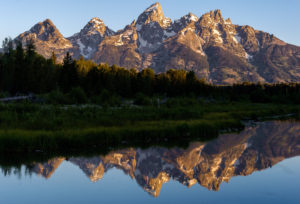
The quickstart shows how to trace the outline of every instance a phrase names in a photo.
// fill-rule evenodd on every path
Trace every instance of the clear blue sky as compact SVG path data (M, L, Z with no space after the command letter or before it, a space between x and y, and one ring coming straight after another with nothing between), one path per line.
M34 24L47 18L50 18L65 37L68 37L79 31L92 17L98 17L104 21L106 25L115 30L121 29L126 25L132 22L142 12L149 6L156 1L150 0L67 0L0 0L0 41L9 36L13 38L19 34L31 28ZM231 17L233 24L245 25L249 25L259 30L263 30L273 34L285 41L300 46L300 0L184 0L180 1L176 0L160 0L165 16L169 17L173 20L177 19L191 11L198 16L215 9L221 9L224 18Z

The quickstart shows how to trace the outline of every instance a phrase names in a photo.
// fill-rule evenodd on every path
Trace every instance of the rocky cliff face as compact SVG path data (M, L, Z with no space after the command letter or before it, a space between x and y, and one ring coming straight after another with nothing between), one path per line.
M177 181L189 187L198 183L202 186L215 191L219 190L222 183L227 182L234 176L246 176L256 172L273 166L284 159L300 155L300 124L297 122L263 122L254 127L249 127L239 134L230 134L222 135L216 140L206 143L193 143L185 150L178 148L169 149L156 147L145 149L128 149L111 152L105 156L101 156L90 158L71 158L67 160L78 166L90 179L93 182L100 180L106 172L113 168L119 169L136 181L145 191L156 197L159 196L162 185L172 179ZM33 171L40 175L49 178L58 166L65 159L59 158L50 161L44 164L34 164Z
M224 19L220 10L210 11L199 18L195 15L190 13L175 21L165 17L160 3L155 3L145 10L137 19L123 29L117 32L112 31L99 18L94 18L78 33L68 38L63 37L50 20L39 23L31 29L18 37L24 44L31 38L36 41L37 51L48 58L53 50L61 60L67 51L71 52L74 58L84 57L99 63L115 64L127 68L134 68L141 69L151 67L158 73L173 69L193 70L200 78L204 78L208 81L215 84L230 84L247 81L276 83L281 82L300 82L300 47L288 44L268 33L256 30L249 26L234 25L230 19Z
M48 19L43 22L40 22L34 26L28 31L22 34L17 37L17 40L19 40L25 45L31 40L33 40L38 53L42 55L47 58L50 58L53 52L58 56L58 60L61 61L68 50L72 48L73 46L71 42L62 36L62 35L56 27L52 22L52 21Z
M116 34L112 30L105 26L104 22L98 18L92 18L88 23L79 33L77 33L67 39L72 43L73 47L72 54L74 52L73 57L78 58L82 56L87 59L91 58L94 55L98 48L98 46L102 41L105 37L110 36Z

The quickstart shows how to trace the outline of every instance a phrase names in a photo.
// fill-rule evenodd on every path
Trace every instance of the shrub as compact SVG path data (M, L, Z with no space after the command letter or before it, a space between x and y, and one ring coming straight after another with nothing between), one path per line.
M202 103L202 101L201 103L198 99L189 97L184 97L180 98L169 98L166 102L166 106L169 107L173 107L182 106L184 107L198 105Z
M115 94L108 91L109 90L103 89L100 95L101 96L93 96L92 101L92 102L100 105L109 106L119 106L123 103L122 102L119 96Z
M87 97L84 91L81 87L75 87L77 88L72 88L69 94L68 93L69 100L70 98L71 103L76 104L83 104L88 102Z
M10 97L9 96L11 95L7 92L0 92L0 98Z
M67 97L59 90L55 90L51 92L47 95L46 96L46 103L51 104L57 105L58 104L65 104L69 102Z
M135 98L134 103L136 105L141 105L145 106L152 105L151 99L143 94L142 93L138 93Z

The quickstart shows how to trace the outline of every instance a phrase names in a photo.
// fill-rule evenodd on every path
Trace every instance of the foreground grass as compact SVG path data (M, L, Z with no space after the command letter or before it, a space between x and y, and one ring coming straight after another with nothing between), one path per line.
M187 145L191 139L209 140L217 136L219 131L230 128L240 129L244 126L238 120L226 119L222 119L213 121L205 119L200 119L198 120L181 120L175 121L169 120L159 121L137 122L133 125L123 126L98 127L79 129L67 129L48 131L50 130L35 130L13 129L0 130L0 151L14 151L12 152L24 151L28 152L41 151L51 152L56 151L60 152L81 150L86 152L99 150L99 148L114 147L126 144L133 146L146 147L150 145L157 145L159 144L164 146Z
M294 105L228 103L206 104L193 103L187 104L166 105L159 108L151 106L147 107L141 107L103 108L95 106L76 107L68 106L45 106L25 104L20 104L0 105L0 152L5 153L46 152L50 153L65 154L72 152L95 153L106 151L113 148L132 146L146 147L152 145L175 146L185 146L192 140L208 140L217 137L219 133L224 131L228 132L237 131L243 128L242 120L255 120L272 119L273 116L284 116L292 113L294 118L299 118L300 114L300 106Z

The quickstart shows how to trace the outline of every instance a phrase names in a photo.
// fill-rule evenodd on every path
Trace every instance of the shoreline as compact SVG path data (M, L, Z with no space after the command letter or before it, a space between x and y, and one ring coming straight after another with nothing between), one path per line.
M232 103L228 104L213 104L159 108L155 107L109 109L97 109L88 107L80 108L73 107L62 111L61 106L49 106L21 104L0 105L0 153L18 153L16 154L28 153L33 154L39 152L43 152L48 154L55 153L82 152L87 154L103 150L107 151L108 147L114 147L133 146L146 147L150 145L159 145L168 147L175 146L186 146L189 142L194 140L205 141L216 138L219 134L224 133L237 132L243 129L247 123L244 121L254 121L277 120L289 118L294 119L299 119L300 111L300 105L255 104Z

